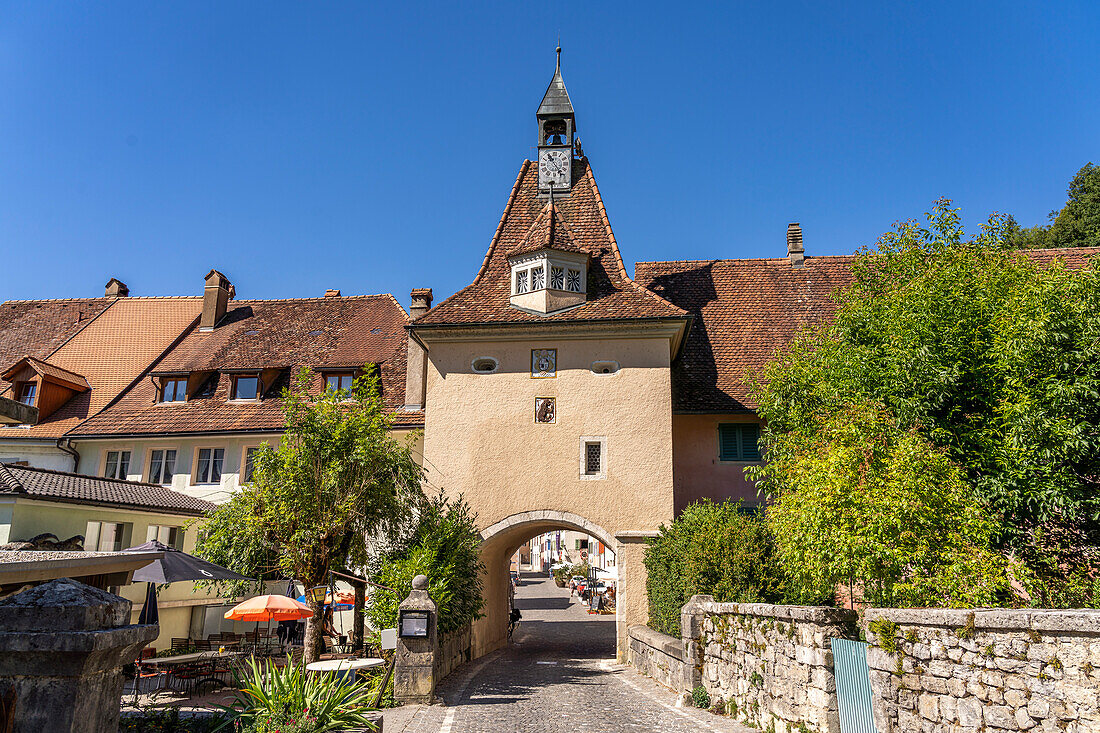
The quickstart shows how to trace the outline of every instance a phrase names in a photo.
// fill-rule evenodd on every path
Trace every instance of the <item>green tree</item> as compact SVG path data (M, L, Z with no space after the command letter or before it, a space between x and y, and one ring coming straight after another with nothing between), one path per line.
M661 526L659 535L646 548L644 563L647 570L647 593L649 601L649 625L658 631L675 636L680 635L680 609L694 594L707 594L722 602L777 602L782 600L782 588L774 561L772 541L765 525L758 516L743 511L740 503L729 501L716 504L706 500L689 506L670 524Z
M791 583L791 598L804 603L831 596L838 585L863 590L863 600L875 606L993 606L1009 595L1010 579L1003 557L987 548L993 525L983 507L974 500L960 470L939 450L935 449L914 429L902 432L883 408L870 405L854 405L830 418L810 439L794 433L776 437L772 459L758 471L758 477L779 488L767 514L780 564Z
M400 443L391 436L389 418L382 405L377 379L373 374L357 378L351 392L327 390L318 395L310 394L311 373L304 369L296 376L293 387L283 391L284 434L277 447L262 446L255 456L252 481L213 514L200 530L197 551L202 557L258 579L295 578L308 587L325 584L331 571L361 566L368 561L368 538L386 535L400 526L425 501L420 488L422 471L412 457L410 442ZM309 600L314 616L306 625L305 658L311 662L320 653L321 641L318 625L323 605Z
M1023 249L1100 246L1100 168L1090 162L1081 168L1070 182L1067 192L1067 201L1062 209L1049 212L1050 225L1030 227L1021 227L1014 218L1008 217L1006 239L1012 247Z
M398 607L411 591L413 578L422 573L429 578L429 595L438 606L438 629L441 634L458 629L479 617L483 606L481 587L480 533L477 528L474 515L461 497L451 503L440 493L424 507L406 535L398 539L391 550L375 560L370 576L372 582L385 588L373 587L366 615L375 629L396 627L398 619Z
M1034 572L1042 573L1040 529L1058 527L1097 545L1100 514L1100 284L1095 267L1074 271L1059 264L1043 265L1008 249L1006 217L992 217L976 237L967 238L959 223L959 212L942 199L927 216L927 227L908 220L881 237L876 248L862 250L854 265L854 285L839 295L840 307L832 323L802 334L759 374L756 396L767 425L762 437L769 461L793 466L784 453L816 444L831 421L865 405L881 405L903 433L915 431L961 470L974 499L993 518L992 546L1023 557ZM789 488L790 476L762 471L765 490L777 496Z

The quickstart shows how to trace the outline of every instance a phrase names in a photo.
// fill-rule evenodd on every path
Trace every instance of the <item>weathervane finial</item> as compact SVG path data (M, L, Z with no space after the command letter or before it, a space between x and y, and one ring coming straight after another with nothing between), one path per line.
M556 61L556 72L560 74L560 58L562 49L560 45L560 35L559 35L557 48L556 49L557 60Z

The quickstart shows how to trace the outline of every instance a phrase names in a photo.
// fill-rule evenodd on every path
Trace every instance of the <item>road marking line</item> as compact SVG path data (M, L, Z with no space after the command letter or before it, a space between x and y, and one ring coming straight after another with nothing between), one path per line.
M439 733L452 733L452 729L457 710L462 697L470 683L477 674L493 657L498 656L497 654L489 654L482 658L480 662L466 673L459 687L454 694L455 704L448 707L447 711L441 725Z
M619 674L612 674L613 677L658 705L715 733L728 733L722 729L716 727L680 709L656 699L632 681ZM610 660L605 660L599 664L606 672L618 672L630 669Z

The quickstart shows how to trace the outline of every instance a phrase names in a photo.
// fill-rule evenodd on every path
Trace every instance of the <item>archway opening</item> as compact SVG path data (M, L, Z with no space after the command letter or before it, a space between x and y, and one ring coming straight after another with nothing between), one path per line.
M536 511L513 515L482 531L483 590L486 603L483 618L474 623L472 643L475 658L510 643L517 650L538 654L549 652L575 657L615 657L620 603L615 540L605 529L579 516L557 511ZM584 560L596 561L596 555L601 558L603 587L589 588L583 595L576 589L558 586L549 569L563 560L571 564ZM507 632L513 607L522 614L511 641ZM604 613L598 613L599 599L597 594L597 613L592 613L591 597L594 590L603 592ZM531 540L548 538L552 541L548 551L532 551ZM608 608L612 597L615 609Z

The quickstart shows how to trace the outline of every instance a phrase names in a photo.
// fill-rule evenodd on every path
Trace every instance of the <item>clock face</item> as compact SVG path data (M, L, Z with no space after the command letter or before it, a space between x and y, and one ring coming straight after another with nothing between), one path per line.
M552 184L556 187L568 185L571 162L571 157L567 151L558 149L541 151L539 165L540 185L548 187Z

